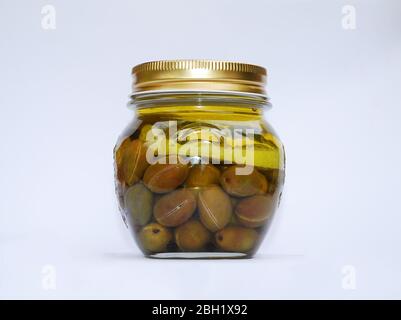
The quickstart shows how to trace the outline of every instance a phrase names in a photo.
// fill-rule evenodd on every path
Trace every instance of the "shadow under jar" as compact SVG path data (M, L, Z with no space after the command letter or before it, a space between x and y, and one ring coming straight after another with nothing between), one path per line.
M145 256L155 258L248 258L253 256L267 231L280 200L284 178L284 167L285 163L283 146L272 128L265 120L265 111L269 105L265 90L266 70L258 66L240 63L202 60L180 60L149 62L133 67L134 82L130 105L136 112L134 119L124 131L118 140L114 150L116 191L123 219Z

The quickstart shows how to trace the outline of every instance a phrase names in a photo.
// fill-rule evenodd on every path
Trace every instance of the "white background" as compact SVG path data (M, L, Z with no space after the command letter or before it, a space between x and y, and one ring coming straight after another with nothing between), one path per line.
M70 1L52 0L44 1L0 0L0 298L140 298L145 299L318 298L401 298L401 152L400 147L401 125L401 3L397 1L210 1ZM267 67L269 74L268 92L274 107L267 116L285 143L287 154L287 176L282 205L272 228L255 259L238 261L164 261L144 259L123 226L118 212L114 193L112 151L115 141L132 116L126 105L130 88L130 67L151 59L203 58L233 60L259 64ZM56 30L43 30L41 8L47 4L54 5L56 12ZM356 10L356 30L347 30L342 27L343 5L353 5ZM46 286L50 270L56 271L55 288ZM350 286L349 276L354 276L356 286Z

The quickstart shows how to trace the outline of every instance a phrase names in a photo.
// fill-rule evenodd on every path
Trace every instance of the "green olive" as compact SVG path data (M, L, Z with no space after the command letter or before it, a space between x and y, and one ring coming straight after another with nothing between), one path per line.
M242 225L249 227L258 227L264 225L271 216L272 216L274 208L273 198L270 196L257 195L252 197L245 199L239 202L235 208L235 213L238 219Z
M216 233L215 238L218 247L222 250L232 252L241 252L245 253L248 252L254 248L258 237L258 233L253 229L246 228L242 227L233 226L229 226Z
M170 230L161 225L157 223L151 223L142 228L139 234L139 239L140 243L145 250L152 252L162 252L166 251L167 246L172 240L173 236Z
M211 240L211 236L209 232L199 221L195 220L190 220L177 228L175 231L175 239L176 243L181 250L186 251L201 251L205 246Z
M223 172L220 178L220 182L225 191L232 196L243 197L251 196L257 194L262 194L267 192L268 184L266 179L264 175L263 175L254 168L253 167L252 173L245 175L237 174L236 169L241 167L235 166L231 166Z
M130 221L134 224L143 226L149 222L151 218L152 214L152 207L153 195L142 183L138 183L128 189L125 194L124 199L125 208Z
M191 169L188 177L186 181L186 186L191 187L203 187L219 183L220 171L216 167L211 164L203 164L199 165L194 165Z
M146 148L142 141L138 140L131 140L128 138L122 142L122 143L116 151L115 155L115 159L117 168L117 176L120 182L123 182L130 186L134 184L141 179L146 169L149 165L146 159Z
M123 156L124 155L131 144L131 139L128 137L122 141L118 147L116 146L114 150L115 152L115 161L118 168L120 168L121 164L122 164Z
M180 189L172 192L160 198L156 203L154 207L154 215L156 220L161 224L165 226L172 227L178 226L186 221L191 217L194 212L196 208L196 199L194 195L190 190L184 189Z
M232 206L230 198L220 187L216 186L210 186L212 187L207 187L201 190L198 195L198 203L200 218L202 222L210 231L214 232L223 228L229 223L232 215Z
M145 184L152 192L157 193L166 193L171 191L175 189L183 183L186 179L189 171L189 166L182 164L157 164L152 165L148 167L144 175L143 180Z

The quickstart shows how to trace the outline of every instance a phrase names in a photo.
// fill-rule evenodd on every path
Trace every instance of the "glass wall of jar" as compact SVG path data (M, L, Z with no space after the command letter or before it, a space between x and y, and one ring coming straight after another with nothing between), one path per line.
M265 70L257 66L236 63L189 60L145 63L134 68L134 91L130 105L135 111L134 119L123 132L118 140L114 150L116 190L122 217L142 252L149 257L166 258L250 258L255 253L268 229L280 200L284 178L284 149L274 130L267 122L265 112L270 107L264 91Z

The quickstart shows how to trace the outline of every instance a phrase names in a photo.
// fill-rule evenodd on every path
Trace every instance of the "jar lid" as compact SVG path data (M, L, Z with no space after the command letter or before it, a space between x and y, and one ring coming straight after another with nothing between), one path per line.
M266 73L266 69L256 65L234 62L206 60L164 60L143 63L136 66L132 69L133 83L133 96L164 91L188 91L227 92L253 94L265 96Z

